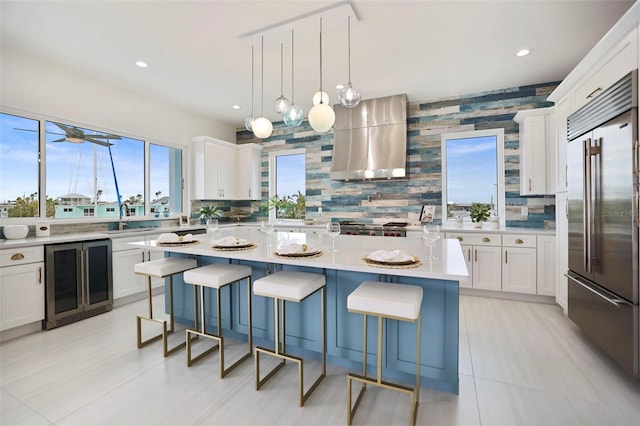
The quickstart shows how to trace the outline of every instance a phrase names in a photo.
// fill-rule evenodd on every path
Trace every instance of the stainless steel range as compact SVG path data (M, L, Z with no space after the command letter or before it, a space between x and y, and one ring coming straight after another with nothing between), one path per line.
M366 224L353 221L340 221L341 229L341 235L354 235L377 236L402 237L406 237L406 230L407 222L391 222L380 225Z

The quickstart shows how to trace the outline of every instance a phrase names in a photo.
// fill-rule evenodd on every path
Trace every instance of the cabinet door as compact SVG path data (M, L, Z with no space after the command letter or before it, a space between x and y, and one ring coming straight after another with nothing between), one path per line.
M465 258L465 261L469 275L468 282L460 282L460 287L467 288L472 288L473 280L473 246L467 245L461 245L462 252Z
M216 199L220 198L219 166L219 159L221 147L218 146L212 143L204 143L204 167L203 165L204 172L203 177L204 181L203 184L203 199Z
M556 118L555 122L556 126L556 192L566 192L568 184L567 171L567 119L572 110L571 98L567 95L556 104Z
M568 270L568 219L567 192L556 194L556 256L557 262L556 266L555 293L556 301L563 309L566 314L568 307L568 297L567 280L564 275Z
M473 288L498 291L501 291L501 247L491 246L473 246Z
M99 241L86 242L83 244L84 260L84 267L85 301L90 307L94 307L111 305L113 297L112 258L111 240Z
M236 151L236 199L241 200L260 200L262 195L261 192L261 149L254 147L241 147Z
M546 117L543 115L526 117L521 124L520 139L521 149L522 153L521 158L521 195L537 195L546 193L546 152L545 148L546 142Z
M536 294L536 272L537 268L536 259L536 248L523 248L507 247L503 249L503 256L502 291L508 291L522 293Z
M0 331L42 320L44 319L45 300L44 277L44 262L0 268Z
M138 293L144 291L145 287L144 282L146 277L134 273L134 265L145 260L145 251L141 249L135 249L133 250L128 250L113 252L112 258L113 264L113 283L114 299Z
M219 147L217 167L218 171L218 176L219 194L218 198L223 199L236 199L235 189L236 155L235 149L224 146Z
M544 295L555 296L556 266L556 242L554 236L539 235L537 238L537 250L536 254L537 268L537 283L536 287L538 295Z

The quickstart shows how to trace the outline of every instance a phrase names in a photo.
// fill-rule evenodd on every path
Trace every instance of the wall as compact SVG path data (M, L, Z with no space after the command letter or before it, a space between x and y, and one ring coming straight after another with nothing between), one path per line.
M257 142L263 145L262 177L263 201L268 195L268 152L276 150L305 148L307 155L307 216L325 218L395 218L407 220L409 213L419 213L422 204L436 204L438 219L441 211L441 134L449 132L504 128L505 138L504 155L505 165L506 226L537 228L555 228L555 200L553 196L537 197L520 197L519 190L520 152L519 145L519 126L512 119L518 110L552 106L545 99L559 83L550 83L504 89L425 102L410 102L408 113L408 167L409 179L405 181L337 181L329 179L332 156L333 133L319 134L311 129L306 121L298 128L290 129L282 123L275 123L273 135L263 142L242 128L237 131L237 143ZM215 203L225 210L257 209L261 203L257 202ZM261 212L253 215L254 221L267 213ZM202 203L196 202L193 206L195 212ZM324 213L319 215L316 208L321 206ZM521 215L524 206L527 214Z
M0 74L0 105L5 109L9 107L21 111L43 114L60 120L98 130L104 129L114 133L186 146L192 137L204 134L226 140L235 140L235 129L230 125L144 97L134 92L118 87L109 85L83 74L79 74L70 70L11 49L3 48L1 53Z

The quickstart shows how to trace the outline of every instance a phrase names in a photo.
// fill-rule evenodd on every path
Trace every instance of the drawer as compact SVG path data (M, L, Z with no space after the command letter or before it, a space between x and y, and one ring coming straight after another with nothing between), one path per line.
M40 262L44 262L44 250L43 246L37 246L33 247L29 247L10 249L6 249L0 250L0 266L4 267L30 263Z
M501 242L500 234L478 233L454 233L447 233L446 235L448 239L457 239L462 243L460 244L475 245L500 246Z
M515 234L513 235L502 235L502 245L505 247L515 247L536 248L536 235L519 235Z

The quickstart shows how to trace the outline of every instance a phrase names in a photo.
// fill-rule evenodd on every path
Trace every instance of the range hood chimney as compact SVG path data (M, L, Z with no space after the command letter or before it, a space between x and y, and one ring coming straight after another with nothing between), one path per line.
M338 104L334 106L336 117L334 132L333 159L330 174L330 179L341 180L389 179L406 178L407 126L407 98L406 94L392 96L361 101L356 108L345 108Z

